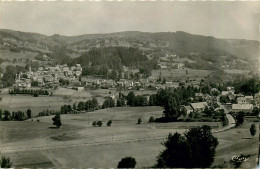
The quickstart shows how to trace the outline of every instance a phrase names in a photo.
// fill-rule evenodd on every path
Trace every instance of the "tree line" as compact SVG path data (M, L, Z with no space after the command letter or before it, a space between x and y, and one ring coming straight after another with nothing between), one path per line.
M21 111L11 112L13 113L9 112L11 111L5 110L4 111L0 109L0 121L22 121L28 119L32 117L32 111L30 109L26 109L28 110L24 112L25 111Z
M48 90L36 89L38 90L28 89L23 89L15 88L10 90L9 89L9 94L13 95L18 94L27 94L35 96L33 97L38 97L40 95L49 95L49 94Z

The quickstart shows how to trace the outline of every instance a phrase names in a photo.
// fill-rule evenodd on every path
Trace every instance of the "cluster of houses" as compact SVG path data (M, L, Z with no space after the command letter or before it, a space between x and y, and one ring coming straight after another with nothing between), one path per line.
M29 71L22 73L21 71L18 75L17 73L16 76L14 87L17 87L30 88L32 84L32 82L36 82L39 87L47 86L52 87L60 84L59 83L60 79L67 80L71 83L80 83L79 78L82 73L82 68L80 64L76 64L76 66L72 66L70 67L65 64L63 65L57 65L53 67L50 66L46 67L40 67L39 66L38 71L34 72L31 71L31 67L29 65Z
M223 96L227 97L230 102L225 103L225 105L230 111L234 112L238 112L242 111L244 112L251 113L254 107L260 107L260 93L257 93L254 97L252 96L246 96L242 94L235 94L234 88L232 87L228 87L226 91L222 91L219 96ZM192 112L200 112L204 111L205 108L218 102L217 96L212 96L208 94L198 93L195 94L195 99L200 100L204 100L196 103L191 103L190 105L186 106L183 107L185 112L188 114ZM218 92L217 89L213 88L212 90L211 88L211 92Z

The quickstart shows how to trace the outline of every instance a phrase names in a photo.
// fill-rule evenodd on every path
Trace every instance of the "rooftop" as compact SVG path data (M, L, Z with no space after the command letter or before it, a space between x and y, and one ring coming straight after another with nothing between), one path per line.
M246 110L253 109L253 104L232 104L232 109L235 110Z

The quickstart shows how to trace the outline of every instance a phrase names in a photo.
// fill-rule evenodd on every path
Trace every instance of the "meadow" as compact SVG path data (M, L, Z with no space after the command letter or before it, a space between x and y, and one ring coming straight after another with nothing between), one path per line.
M155 80L158 79L160 77L160 73L162 78L166 78L168 80L170 79L175 81L180 80L180 81L185 80L186 80L188 76L190 80L193 79L200 81L200 79L205 77L211 73L211 71L207 70L200 70L185 68L186 69L181 69L161 70L154 70L152 71L152 75L148 78L151 79ZM187 69L188 74L186 76L186 71Z
M180 122L166 123L148 123L150 116L161 117L163 109L160 107L122 107L103 109L97 111L79 114L71 114L61 115L62 125L60 129L53 128L52 121L52 116L38 117L21 122L1 122L0 126L2 137L0 147L2 154L9 156L15 167L71 167L75 168L92 167L96 168L103 167L115 168L120 159L127 156L133 156L137 162L137 167L150 167L155 164L157 155L164 149L160 142L164 141L168 134L176 132L183 133L190 127L205 125L217 126L217 122L209 122L203 123L199 122L189 123ZM219 140L219 145L217 148L217 156L214 165L223 165L230 167L229 161L233 155L240 153L253 154L259 150L254 147L258 147L258 135L252 139L249 130L249 125L254 122L246 121L244 125L241 127L214 134ZM93 127L91 122L99 120L103 121L102 127ZM112 127L106 126L107 120L112 120ZM251 163L243 164L248 167L255 165L251 158ZM142 119L142 123L138 125L137 121L138 117Z

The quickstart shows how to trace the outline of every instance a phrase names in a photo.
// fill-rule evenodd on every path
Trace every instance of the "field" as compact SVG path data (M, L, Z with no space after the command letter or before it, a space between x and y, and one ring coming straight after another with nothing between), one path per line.
M1 109L6 110L4 109L11 111L26 111L27 109L31 109L32 111L32 115L35 116L40 112L47 109L56 111L60 109L62 105L69 104L71 105L76 102L82 101L84 102L95 97L97 98L99 106L100 105L102 105L104 101L104 97L114 95L114 96L118 96L119 95L119 91L107 89L89 90L90 91L79 92L73 89L61 88L57 89L59 90L54 90L52 96L44 96L34 97L30 95L9 95L8 93L8 89L3 89L1 92L2 101L0 101L0 105ZM135 91L133 92L137 95L149 94L153 94L157 92L158 91ZM122 91L123 94L127 95L130 91Z
M65 104L69 104L70 102L61 97L57 97L53 96L52 97L48 96L43 96L35 97L28 95L18 95L14 96L8 95L2 95L2 101L0 101L0 105L1 109L5 109L11 111L19 111L17 110L26 111L27 109L31 109L32 110L32 114L33 116L38 115L38 113L45 109L54 110L60 110L60 107Z
M70 114L61 116L63 126L59 129L52 128L52 116L39 117L22 122L0 122L1 135L0 138L1 142L0 147L2 155L10 156L15 167L60 167L79 168L92 167L97 168L102 167L115 168L120 159L127 156L133 156L137 162L137 167L150 167L154 165L156 161L156 156L164 149L160 143L165 140L168 133L178 132L183 133L190 127L199 126L203 124L214 126L218 124L207 122L201 123L197 122L189 123L180 122L170 123L148 123L149 116L160 117L162 114L162 107L127 107L123 108L111 108L80 114ZM249 131L249 126L252 122L248 122L240 128L213 134L219 138L220 143L217 149L217 156L214 165L219 165L223 163L223 157L227 162L232 155L241 152L246 153L250 152L252 154L258 151L253 148L258 146L258 135L252 140ZM102 120L104 124L100 127L92 127L92 121ZM106 127L106 122L112 118L112 127ZM140 125L136 124L139 117L143 121ZM245 137L251 139L242 139ZM249 147L244 145L250 145Z
M219 140L219 144L217 148L217 152L215 162L214 160L213 166L215 165L219 165L226 168L232 168L235 166L230 165L229 161L232 156L237 155L243 154L248 155L252 155L247 161L243 163L242 168L252 168L256 166L256 161L258 157L259 139L258 135L259 131L259 123L251 120L247 119L244 124L240 127L229 130L224 132L214 134ZM249 129L252 123L256 124L257 131L255 136L253 139L250 133Z
M230 74L245 74L249 73L249 70L245 70L233 69L225 69L224 71Z
M170 70L153 70L152 72L152 76L149 77L149 79L157 80L160 76L160 71L161 73L162 78L166 78L167 80L171 79L172 80L186 80L186 79L188 76L191 81L191 79L200 80L200 79L205 77L211 73L212 72L208 70L203 70L187 69L174 69ZM188 71L187 77L186 74L186 70Z

